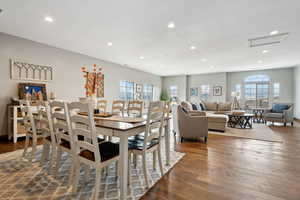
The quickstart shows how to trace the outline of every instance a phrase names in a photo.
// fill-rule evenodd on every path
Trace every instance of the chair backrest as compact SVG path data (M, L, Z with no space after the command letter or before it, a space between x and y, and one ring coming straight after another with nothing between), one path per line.
M43 109L39 109L38 112L38 120L40 124L40 128L42 132L44 137L48 137L50 136L52 145L53 144L56 144L56 137L54 133L52 118L52 113L49 102L45 101L46 102L40 102L40 106L44 108Z
M67 103L62 101L54 101L50 103L50 107L52 111L52 117L54 133L56 136L58 145L59 144L61 144L62 140L64 140L70 143L71 149L73 148L73 139L70 124L69 114L67 106Z
M97 108L98 108L100 112L106 112L107 106L107 100L98 100L97 103Z
M131 100L133 101L129 101L127 109L127 112L128 116L132 116L141 117L143 112L143 101L135 100Z
M87 150L93 153L95 157L95 162L101 162L100 153L95 125L94 118L94 114L93 110L92 105L88 103L73 102L68 104L69 113L70 117L72 132L74 136L74 144L76 153L80 153L81 149ZM81 113L87 113L87 116L78 114ZM79 137L84 137L84 140L78 140Z
M146 128L144 142L144 147L143 145L144 151L147 147L147 143L150 142L151 142L152 139L157 139L159 143L160 142L162 131L162 130L164 123L164 102L158 101L154 101L156 102L150 102L150 103L147 116Z
M115 115L120 115L121 113L122 117L124 115L125 101L121 100L114 100L112 106L112 114Z
M25 128L27 132L30 132L35 135L37 134L37 130L33 114L33 108L30 104L30 102L25 100L21 100L20 103L21 114L23 119L23 123Z
M180 134L178 127L178 115L177 110L179 105L178 104L174 104L170 107L172 107L172 114L173 126L173 130L177 135L181 135Z

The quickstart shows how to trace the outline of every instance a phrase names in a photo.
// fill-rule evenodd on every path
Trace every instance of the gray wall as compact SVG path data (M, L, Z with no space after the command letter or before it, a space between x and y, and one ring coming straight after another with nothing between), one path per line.
M129 68L116 64L64 50L16 37L0 33L0 70L1 68L0 78L0 135L6 134L7 120L6 106L9 102L11 97L17 96L17 85L20 81L10 80L10 67L9 60L13 58L27 61L34 64L47 65L53 66L54 70L54 81L47 83L47 91L50 92L52 91L56 93L57 98L67 100L78 100L78 97L84 97L85 93L83 75L80 69L83 66L92 67L92 64L102 65L105 76L105 99L111 100L119 98L119 84L120 80L129 80L138 83L146 83L153 84L155 88L155 99L159 98L161 87L161 78L158 76Z
M167 91L169 92L170 85L171 86L176 85L178 88L178 97L180 101L186 100L187 94L187 76L185 75L181 75L179 76L173 76L163 77L162 80L162 88Z
M227 76L228 81L227 85L228 85L227 95L228 99L230 99L231 93L231 91L233 91L236 84L241 84L242 88L245 78L251 75L266 75L270 77L271 81L271 83L275 83L276 82L280 83L280 97L278 101L283 102L287 102L289 103L294 102L294 68L289 68L276 69L268 70L249 71L243 72L236 72L228 73L228 78Z
M296 66L298 67L295 67L294 72L294 82L295 87L294 89L295 99L294 103L295 101L295 117L298 119L300 119L300 66Z
M249 71L241 72L216 73L208 74L191 75L187 76L183 76L163 77L163 88L168 90L171 85L179 85L179 96L180 100L186 99L192 101L197 101L200 97L189 97L189 92L185 92L189 89L195 87L200 87L200 85L209 84L210 86L210 94L209 101L214 101L218 102L229 101L231 100L231 92L233 91L236 84L241 84L242 88L245 78L251 75L258 75L256 74L264 75L268 75L270 78L272 83L276 82L280 82L280 99L277 101L284 102L294 102L295 98L294 97L294 67L289 67L291 68L286 68L266 70ZM222 86L223 90L222 96L213 96L213 86ZM272 95L272 90L270 90L270 95ZM298 69L298 77L299 75L299 67ZM185 98L186 94L188 96Z
M227 77L226 73L214 73L210 74L204 74L194 75L190 75L188 81L189 88L198 88L202 85L207 85L207 83L210 87L210 96L208 97L208 101L218 102L222 102L226 101L226 93ZM213 87L215 86L221 86L222 88L222 96L213 96ZM200 98L199 96L197 97L189 97L189 100L193 102L199 102Z

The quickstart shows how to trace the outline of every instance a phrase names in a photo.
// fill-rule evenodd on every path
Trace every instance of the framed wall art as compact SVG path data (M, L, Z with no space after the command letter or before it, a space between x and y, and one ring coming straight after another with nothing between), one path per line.
M222 96L222 86L214 86L213 89L213 96Z

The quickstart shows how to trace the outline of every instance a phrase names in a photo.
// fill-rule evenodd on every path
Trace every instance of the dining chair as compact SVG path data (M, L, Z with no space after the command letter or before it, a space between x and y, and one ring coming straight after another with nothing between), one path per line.
M164 103L160 101L150 102L147 116L146 127L144 137L134 138L133 140L129 140L128 145L129 150L128 157L129 157L128 176L130 178L130 165L131 155L141 155L142 157L143 172L144 174L146 186L148 189L149 185L147 170L147 153L153 153L153 168L156 169L156 158L158 153L158 158L161 174L163 177L163 171L161 155L161 139L162 131L164 123ZM128 180L130 183L130 179Z
M53 111L52 115L54 134L56 135L57 143L56 164L54 172L54 175L57 177L59 169L61 164L62 154L63 152L67 152L71 159L71 163L72 163L70 172L69 177L69 186L72 182L72 180L74 172L74 154L73 156L74 148L73 139L70 122L69 114L67 106L67 103L62 101L54 101L50 103L50 107Z
M41 164L43 165L47 158L48 160L49 158L49 154L51 150L51 156L49 166L49 171L51 170L55 161L55 160L57 149L56 137L54 132L52 118L52 113L49 102L45 101L40 104L44 109L39 109L38 114L38 115L41 131L43 135L43 150L41 160Z
M119 144L113 143L108 141L106 142L98 143L98 139L95 125L93 108L92 108L91 104L77 102L73 102L68 104L69 113L70 117L72 132L75 138L74 142L75 150L75 158L73 190L74 194L76 192L80 174L80 168L81 164L86 166L92 167L96 169L96 173L95 188L93 194L93 199L98 199L99 192L101 180L101 175L102 169L106 167L115 161L118 161L119 157ZM82 112L88 113L88 116L84 116L77 113ZM86 140L78 140L79 136L83 136ZM75 110L80 112L71 112Z
M107 108L107 100L98 100L97 103L97 108L98 108L100 113L103 112L101 113L105 113Z
M125 101L121 100L114 100L112 106L112 114L115 115L120 115L124 116Z
M32 159L34 158L37 148L37 141L38 139L43 137L41 130L37 128L35 119L33 115L33 106L31 106L29 101L23 100L21 100L20 103L21 114L23 119L23 123L26 130L26 134L25 145L23 153L23 157L27 157L26 156L28 149L29 144L29 140L32 139L32 149L31 154L29 158L29 162L32 163Z
M143 113L143 101L135 100L131 100L133 101L129 101L127 109L127 113L129 117L130 116L141 117Z

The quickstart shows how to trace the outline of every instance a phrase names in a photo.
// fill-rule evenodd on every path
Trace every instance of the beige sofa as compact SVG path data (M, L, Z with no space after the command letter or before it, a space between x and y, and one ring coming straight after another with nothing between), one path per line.
M206 115L208 119L208 129L211 130L226 132L226 126L228 119L227 115L224 114L231 112L231 103L217 103L203 102L205 109L204 111L194 111L191 103L187 101L182 101L184 102L181 102L182 107L184 107L187 111L191 113L195 113L200 112L205 113L205 117Z

